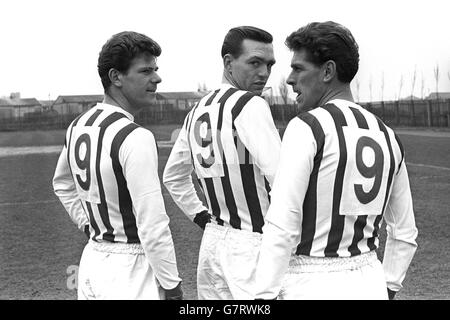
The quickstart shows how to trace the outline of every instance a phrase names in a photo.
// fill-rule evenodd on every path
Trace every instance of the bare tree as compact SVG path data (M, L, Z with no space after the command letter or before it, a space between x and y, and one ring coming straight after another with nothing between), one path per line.
M372 102L372 74L369 78L369 90L370 102Z
M435 81L436 85L436 98L439 104L439 92L438 88L439 80L439 66L437 63L436 66L434 70Z
M417 68L415 65L413 74L412 78L411 93L411 99L413 99L413 96L415 87L417 72Z
M204 81L203 84L198 83L198 87L197 91L201 93L205 93L209 91L209 90L206 85Z
M381 116L384 121L385 117L385 111L384 96L385 80L384 75L384 71L382 71L381 76Z
M280 95L282 98L285 105L287 105L288 104L289 88L285 77L282 77L279 84L279 89Z
M423 72L421 72L421 98L423 101L424 97L425 85L425 80L423 74Z
M281 115L283 123L285 123L285 107L288 103L289 88L285 77L282 77L279 84L279 91L285 105L281 109Z
M400 100L401 93L403 85L403 75L401 75L399 83L399 91L398 93L397 100Z
M410 108L412 124L415 125L416 123L415 115L414 98L414 91L416 79L417 71L417 66L415 66L412 78L411 93L411 110Z

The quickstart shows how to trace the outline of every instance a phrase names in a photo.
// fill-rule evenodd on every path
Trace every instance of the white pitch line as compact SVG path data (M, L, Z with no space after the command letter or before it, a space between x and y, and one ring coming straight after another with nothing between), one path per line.
M27 205L46 204L51 203L55 203L60 201L58 200L38 200L38 201L20 202L12 202L0 203L0 207L6 206L10 206Z
M407 162L407 166L412 166L423 167L435 169L441 170L445 170L450 171L450 168L447 167L437 166L423 164L419 164Z
M52 145L54 146L49 146L27 147L0 147L0 157L14 156L21 155L34 154L55 153L60 153L62 149L62 146L56 145Z
M63 147L62 145L53 145L51 146L39 146L17 147L0 147L0 157L4 157L22 155L37 154L60 153ZM158 148L172 148L175 142L169 141L157 141Z

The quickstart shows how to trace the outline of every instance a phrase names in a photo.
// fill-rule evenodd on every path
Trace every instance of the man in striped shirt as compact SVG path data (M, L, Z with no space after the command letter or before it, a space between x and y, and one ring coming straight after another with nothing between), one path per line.
M287 81L298 95L297 100L301 113L289 123L283 137L279 166L272 191L272 201L267 215L256 278L257 299L383 299L392 298L402 287L402 283L417 246L415 240L417 236L411 194L402 145L397 135L378 118L353 102L350 84L358 69L359 56L358 47L349 30L339 24L330 21L322 23L311 23L292 33L286 40L286 45L294 52L291 64L292 71ZM375 252L379 244L378 233L383 217L387 225L387 238L382 266Z
M53 180L54 191L77 226L88 234L89 240L82 254L78 276L78 299L181 299L182 294L172 237L160 187L157 168L158 164L157 149L153 134L148 130L134 123L134 114L152 103L157 86L162 81L157 72L156 59L162 51L157 43L145 35L133 32L121 32L110 38L102 48L98 61L98 70L105 92L104 100L75 119L68 128L64 146L58 161Z
M176 203L187 216L205 230L200 249L197 273L197 287L199 299L253 299L254 271L256 264L264 218L269 205L269 193L278 162L279 150L281 142L268 105L260 95L271 72L271 68L275 62L271 35L265 31L254 27L243 26L231 29L226 36L222 48L222 54L224 66L222 86L204 97L188 114L167 162L164 172L163 181ZM207 208L203 204L196 192L191 175L193 169L206 198Z

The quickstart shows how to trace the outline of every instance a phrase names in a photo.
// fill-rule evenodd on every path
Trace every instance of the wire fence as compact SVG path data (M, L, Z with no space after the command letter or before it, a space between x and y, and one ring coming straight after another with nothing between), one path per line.
M393 126L432 127L450 127L450 99L445 100L422 100L400 101L386 101L367 103L360 103L360 105L380 118L388 125ZM22 131L66 129L69 125L79 114L73 114L63 115L47 112L40 113L27 113L20 117L0 118L0 131ZM143 110L135 116L135 120L139 125L166 124L182 124L189 110L177 110L173 109L172 105L162 106L159 110L148 109ZM270 105L273 119L278 122L287 123L300 112L296 105Z
M358 103L363 107L374 114L381 119L388 125L393 127L400 126L423 127L450 127L450 99L444 100L426 100L394 101L386 101L366 103ZM293 105L273 105L271 108L273 118L278 121L287 122L297 115L298 111L297 107Z

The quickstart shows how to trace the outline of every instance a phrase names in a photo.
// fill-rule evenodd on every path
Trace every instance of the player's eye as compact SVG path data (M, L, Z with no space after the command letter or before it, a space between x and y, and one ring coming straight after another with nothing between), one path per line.
M158 69L149 68L145 68L147 69L144 69L140 72L146 75L148 75L152 73Z

